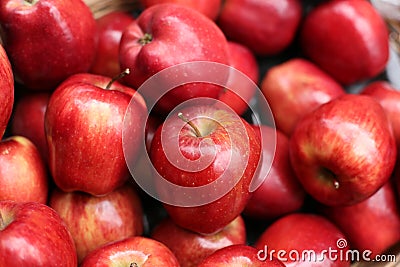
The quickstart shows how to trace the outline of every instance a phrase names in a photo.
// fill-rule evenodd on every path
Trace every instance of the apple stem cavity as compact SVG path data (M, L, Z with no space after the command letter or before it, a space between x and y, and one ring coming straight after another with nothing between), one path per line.
M138 40L139 44L143 46L151 42L153 37L152 36L151 34L147 33L146 33L142 36L144 37L142 37Z
M138 267L138 264L134 262L130 263L129 267Z
M122 72L113 78L111 80L106 86L105 89L108 90L109 90L114 82L121 79L127 75L130 74L130 70L128 68L126 69Z
M339 189L340 185L339 181L337 179L337 175L334 173L329 169L325 167L323 167L319 170L321 171L322 178L327 181L333 181L333 185L335 189Z
M186 118L180 111L178 114L178 117L186 123L194 130L196 137L202 137L202 134L201 133L194 123Z

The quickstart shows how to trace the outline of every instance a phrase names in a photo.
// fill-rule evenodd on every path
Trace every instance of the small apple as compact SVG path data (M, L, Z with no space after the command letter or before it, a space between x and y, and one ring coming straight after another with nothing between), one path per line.
M177 225L168 217L155 226L151 234L151 238L161 242L167 246L174 254L178 260L181 267L196 267L205 258L217 250L224 247L236 244L246 244L246 229L243 218L239 216L217 233L209 235L203 235L189 231Z
M389 40L388 29L382 17L369 1L357 0L345 0L343 1L325 1L311 10L306 16L300 30L299 37L301 49L305 55L309 58L335 79L345 85L349 85L372 78L379 74L384 70L389 57Z
M140 0L141 5L145 8L152 6L157 4L170 3L180 4L194 9L208 17L214 21L217 17L219 13L222 2L222 0Z
M256 132L262 131L262 140L262 160L260 164L261 168L258 174L261 178L263 182L252 194L243 213L247 216L258 219L267 220L271 221L286 214L300 210L304 203L306 194L293 171L290 161L289 154L289 139L281 132L269 126L263 125L252 125L257 129ZM276 137L276 147L271 146L269 141Z
M326 218L320 215L304 213L293 213L279 218L266 228L259 237L254 246L258 249L258 256L263 259L268 259L272 257L276 257L284 263L286 267L300 267L319 266L346 267L350 267L350 260L346 259L348 249L346 238L339 228Z
M15 104L14 112L10 123L11 133L14 135L18 135L23 136L27 138L32 141L39 150L42 157L47 165L48 153L47 144L44 126L44 119L47 106L51 93L49 92L34 92L30 93L27 93L20 96Z
M243 266L271 267L284 267L285 265L280 261L274 257L270 259L260 259L258 255L259 254L257 249L251 246L243 244L236 245L232 245L219 249L210 255L201 262L197 267L220 267Z
M308 193L318 201L326 205L351 205L366 199L373 194L390 179L395 165L397 152L395 141L390 123L381 105L370 96L354 94L346 94L320 106L303 117L298 123L290 139L290 157L292 165L298 179Z
M252 127L232 110L218 102L213 105L196 99L194 104L190 101L186 105L172 113L157 130L153 139L150 152L150 158L156 171L154 176L159 179L155 182L158 194L172 220L181 227L202 234L211 234L221 230L242 212L250 196L250 185L259 163L261 151L260 141ZM168 187L168 183L160 183L165 180L173 185Z
M31 89L42 90L53 90L60 83L72 74L88 71L95 55L96 47L96 29L95 20L89 7L81 0L72 0L68 1L60 0L5 0L0 2L0 14L1 38L13 68L16 81Z
M149 266L178 267L180 266L174 254L163 244L153 239L139 236L136 236L105 244L87 255L79 267L88 267L101 266L105 267L120 266L124 266L135 267L139 266L144 267Z
M14 77L9 59L2 45L0 45L0 105L0 139L3 137L12 113L14 102Z
M379 102L384 109L388 118L391 123L396 141L397 146L400 148L400 108L398 104L400 100L400 91L388 82L383 80L379 80L370 83L365 86L360 92L360 94L367 95L372 97Z
M400 221L399 208L397 202L396 195L392 183L388 182L378 190L375 194L363 201L354 205L334 207L322 207L322 213L341 229L348 239L350 247L359 251L371 251L370 257L373 258L382 253L391 246L400 241Z
M96 55L93 63L89 71L91 73L111 77L115 77L122 71L119 62L119 46L122 35L127 26L134 21L134 17L129 13L122 11L113 11L96 19L98 37Z
M49 200L49 206L53 208L58 213L65 223L74 240L79 262L91 251L109 242L116 241L130 236L143 235L143 213L140 200L136 192L130 184L127 184L102 197L97 197L81 192L76 192L66 193L56 188L51 192Z
M30 266L34 267L51 266L77 267L77 257L74 242L64 223L57 213L49 207L41 203L35 202L26 202L0 201L0 261L2 266Z
M245 80L237 79L234 72L228 79L226 89L224 89L218 99L225 103L233 109L236 113L240 115L244 114L249 107L251 100L255 96L256 92L256 86L253 86L249 83L244 83ZM241 72L247 76L255 85L258 83L259 75L259 69L258 65L257 60L252 52L245 46L235 42L228 41L228 49L230 57L230 66ZM235 84L235 90L231 89L229 85ZM242 90L239 92L235 91L237 90Z
M202 61L221 63L229 66L229 60L227 40L222 32L213 21L195 10L181 5L168 3L155 5L144 10L135 21L129 25L122 35L120 46L120 64L122 69L128 68L132 71L132 75L126 76L123 81L134 88L138 88L149 78L165 69L182 63ZM164 77L163 84L140 91L146 100L157 102L155 109L164 114L170 112L175 106L189 99L197 97L208 97L217 99L223 87L211 83L191 82L166 91L165 84L169 84L180 77L174 77L175 73ZM184 76L192 78L199 72L198 65L194 66L190 65L184 71ZM228 73L226 73L226 77L222 77L221 80L227 79Z
M11 200L21 202L27 202L31 201L46 204L47 202L48 190L48 179L46 166L36 146L27 138L20 136L12 136L4 139L0 142L0 200Z
M337 82L313 63L305 59L299 58L293 58L270 68L265 74L261 83L261 90L269 105L274 116L276 127L288 136L290 136L299 120L305 115L320 105L329 101L337 97L345 94L344 88Z
M72 75L59 86L51 96L45 116L45 130L47 138L49 153L49 164L51 173L56 185L65 192L80 191L99 196L107 194L124 184L130 175L124 156L122 140L122 133L125 129L131 135L125 140L129 143L131 159L135 157L139 149L139 144L144 137L142 133L147 112L146 105L142 96L133 89L125 86L105 76L84 73ZM127 118L128 123L124 123L125 114L131 116ZM128 106L133 101L133 105Z
M220 13L217 20L218 25L230 40L243 44L251 50L257 55L275 55L281 52L291 44L299 27L302 16L302 8L301 1L297 0L283 0L279 1L269 0L260 1L246 0L227 0L223 2Z

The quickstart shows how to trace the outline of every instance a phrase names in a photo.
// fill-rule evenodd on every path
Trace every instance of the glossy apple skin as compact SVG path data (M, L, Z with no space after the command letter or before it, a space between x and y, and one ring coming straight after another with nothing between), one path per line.
M66 193L56 188L52 191L49 201L49 206L53 208L60 216L64 221L74 240L77 252L79 263L90 252L106 243L119 240L131 236L143 235L143 213L140 200L136 192L131 185L127 184L113 191L105 196L97 197L81 192Z
M14 102L14 77L9 59L2 45L0 45L0 94L0 138L2 138L4 134L11 116L13 108Z
M165 68L182 63L197 61L210 61L229 65L229 58L226 37L213 21L193 9L180 5L170 3L152 6L144 10L135 21L124 31L120 45L120 64L122 69L128 68L132 71L131 75L125 77L124 82L134 88L139 88L144 81ZM184 101L196 97L204 97L217 98L223 87L207 83L190 83L173 89L166 93L164 88L156 88L152 90L145 90L141 91L144 97L153 101L159 100L156 107L160 113L165 114ZM198 73L198 69L188 69L188 76L192 72ZM145 41L147 35L151 35L151 41Z
M173 253L164 245L156 240L145 237L136 236L109 243L89 253L80 266L85 267L104 266L102 267L123 266L134 266L149 267L156 266L175 267L179 267L179 263Z
M364 95L368 95L372 97L379 102L385 111L388 118L391 123L396 141L397 146L400 147L400 108L398 104L400 100L400 92L395 88L389 82L381 80L377 80L368 84L362 89L360 93Z
M347 237L351 247L360 251L371 250L371 258L373 258L386 250L400 240L400 215L395 192L392 183L388 182L373 195L362 202L350 206L336 207L322 207L322 213L340 228Z
M229 39L241 43L253 51L257 55L274 55L278 54L288 47L294 39L296 33L300 23L302 15L302 9L301 2L297 0L286 0L280 1L266 0L262 1L248 0L228 0L223 3L220 14L217 20L218 25Z
M49 152L49 165L52 176L57 186L65 192L80 191L99 196L109 193L125 183L130 175L125 160L122 142L123 122L130 100L137 102L128 109L131 116L130 124L126 124L127 130L132 136L125 140L130 144L131 159L134 158L139 149L139 143L143 137L142 131L147 112L144 100L136 91L117 82L113 83L110 89L106 90L106 86L111 78L86 73L73 75L61 84L51 96L45 116L45 129Z
M187 124L181 129L182 121L177 115L172 114L157 130L153 138L150 154L150 159L159 175L173 184L188 187L200 187L223 177L224 173L231 173L232 181L238 181L227 193L218 199L206 204L195 206L181 206L164 203L165 208L173 221L178 225L186 229L203 234L210 234L219 231L238 216L243 210L250 196L249 187L258 166L261 152L260 142L252 127L245 121L232 112L214 106L198 105L181 110L186 118L193 118L193 123L206 135L198 137L193 134L193 129ZM173 153L173 149L179 149L185 159L196 164L201 161L195 161L200 158L212 158L208 165L200 167L200 169L187 170L175 165L176 159L167 155ZM164 145L179 139L179 148ZM201 119L201 117L209 118L219 122L210 126L209 119ZM221 192L220 188L215 184L210 190ZM160 194L171 194L171 192L165 192L159 187ZM162 139L162 131L166 133L163 137L168 139ZM243 159L243 155L248 155L247 159ZM174 193L179 195L179 191Z
M194 9L210 18L210 19L215 20L217 17L219 13L222 2L222 0L141 0L139 1L145 9L149 7L157 4L170 3L180 4Z
M58 0L42 0L30 5L27 1L7 0L0 3L0 22L2 26L1 37L13 68L16 81L20 82L28 88L40 90L52 90L65 79L73 74L88 71L93 61L96 49L96 26L91 10L83 1L77 0L68 1Z
M247 84L238 85L238 83L243 82L239 79L232 78L228 80L227 90L226 88L221 94L218 99L225 103L233 109L238 115L243 115L248 108L252 99L256 92L256 86L250 86L246 83ZM258 84L259 74L259 69L256 57L247 47L236 42L228 41L228 49L230 57L230 66L243 73L256 85ZM239 92L235 92L232 88L229 90L231 83L235 84L235 89L242 90Z
M98 41L97 42L97 48L94 61L89 71L91 73L111 77L116 77L122 71L119 62L119 46L122 35L127 26L134 21L134 17L130 14L122 11L114 11L100 17L96 20Z
M389 48L388 31L385 22L369 1L357 0L347 0L343 1L327 1L316 7L305 17L299 36L300 44L301 48L305 55L318 65L335 79L344 85L348 85L374 77L383 71L389 58Z
M220 249L216 251L201 262L197 267L217 267L240 266L246 266L269 267L284 267L285 265L276 258L263 260L260 260L257 255L258 255L258 250L251 246L243 244L236 245L231 245Z
M252 125L257 129L256 133L261 130L263 139L261 168L257 175L262 176L263 181L259 187L253 192L248 202L244 211L245 215L254 218L271 221L286 214L300 210L304 203L306 194L298 180L291 166L289 154L289 139L280 131L265 125ZM276 138L276 146L274 150L268 143L272 138Z
M14 135L18 135L23 136L27 138L32 141L39 150L42 157L45 161L47 166L48 153L46 137L44 127L44 119L47 106L51 93L49 92L36 92L34 93L28 93L21 96L15 104L15 108L11 122L11 133Z
M21 202L27 202L32 201L45 204L47 202L48 190L48 179L46 166L36 146L27 138L20 136L13 136L3 139L0 143L0 200L11 200Z
M256 242L254 246L259 250L263 250L260 256L268 258L272 255L277 257L280 260L288 267L296 266L301 267L311 266L313 262L308 259L301 261L302 250L313 250L318 258L318 266L324 266L341 267L350 266L350 262L345 260L339 260L341 250L345 256L348 246L341 249L337 246L338 239L345 239L345 236L337 226L321 215L302 213L293 213L280 218L275 221L265 229ZM289 252L293 250L297 251L300 255L300 259L296 261L290 258ZM329 248L337 250L337 253L333 253L330 259L328 252L323 259L321 253ZM287 253L283 255L277 254L279 250L283 250ZM337 260L332 259L334 255L338 256ZM296 256L292 254L292 258Z
M300 58L293 58L278 65L271 67L264 76L261 85L261 90L269 105L274 116L276 127L289 137L294 129L297 123L303 116L322 104L328 102L337 97L345 94L344 88L330 76L313 63L308 60Z
M307 192L318 201L326 205L350 205L364 200L373 194L389 180L395 165L397 152L396 145L391 126L381 105L371 97L363 95L349 94L337 98L321 106L304 117L297 125L290 139L290 157L293 168L299 180Z
M3 266L30 266L34 267L47 266L56 266L77 267L77 257L74 242L64 223L57 213L49 207L43 204L35 202L24 202L0 201L0 212L1 216L6 223L5 228L0 226L0 261Z
M240 215L220 231L211 235L201 235L185 229L176 225L170 218L166 218L157 225L156 225L151 234L151 238L161 242L167 246L172 251L179 261L181 267L196 267L205 258L217 250L224 247L236 244L246 244L246 229L244 221Z

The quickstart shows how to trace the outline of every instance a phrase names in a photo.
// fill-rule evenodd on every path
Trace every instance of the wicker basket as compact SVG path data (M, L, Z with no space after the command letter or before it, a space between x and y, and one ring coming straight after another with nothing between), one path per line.
M397 0L371 0L371 2L374 6L387 22L390 32L390 39L391 43L398 54L400 55L400 2Z
M107 14L114 11L121 11L132 12L137 10L140 8L140 4L138 0L84 0L84 1L89 7L92 11L93 14L95 18L98 18Z
M399 55L400 57L400 21L398 21L388 20L389 28L391 32L390 35L390 40L395 50Z

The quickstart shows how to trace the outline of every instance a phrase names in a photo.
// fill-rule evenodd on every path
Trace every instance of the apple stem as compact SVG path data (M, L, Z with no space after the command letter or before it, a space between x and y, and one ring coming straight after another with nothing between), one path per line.
M111 80L107 85L105 88L106 90L110 89L110 88L114 82L121 79L127 75L130 74L130 70L128 68L126 69L122 72L113 78Z
M339 189L340 185L338 181L336 179L335 181L334 179L333 184L335 188L335 189Z
M201 137L202 136L199 130L193 122L188 120L180 111L178 114L178 117L188 124L194 131L196 136L199 137Z

